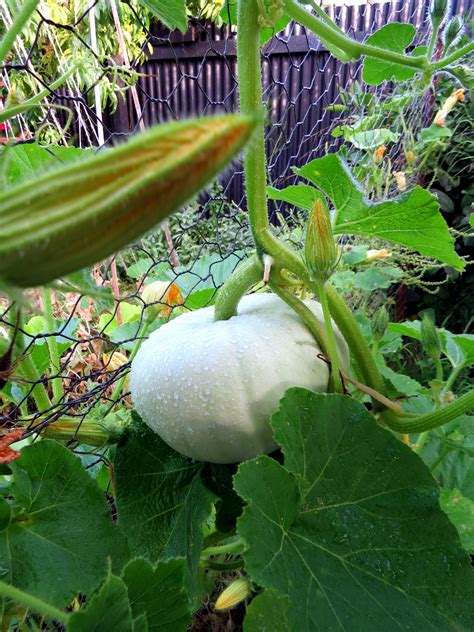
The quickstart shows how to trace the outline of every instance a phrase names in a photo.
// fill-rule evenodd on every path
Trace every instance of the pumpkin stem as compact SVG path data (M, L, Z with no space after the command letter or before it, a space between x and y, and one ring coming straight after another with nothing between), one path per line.
M216 321L229 319L237 314L237 307L240 300L250 288L262 281L263 271L262 265L256 254L240 263L236 269L217 292L215 307L215 319Z

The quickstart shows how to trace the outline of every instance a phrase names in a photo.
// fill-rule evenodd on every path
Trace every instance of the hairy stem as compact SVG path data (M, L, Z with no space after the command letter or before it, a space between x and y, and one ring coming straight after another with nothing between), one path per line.
M65 612L49 604L34 596L24 592L7 583L0 581L0 595L8 598L27 607L29 609L45 617L59 622L65 625L67 625L69 621L69 615Z
M237 56L239 80L240 110L242 114L255 115L262 107L261 65L260 58L260 32L258 22L259 11L256 0L249 0L245 2L240 0L238 7L238 23ZM269 227L266 196L266 164L264 130L264 120L260 121L251 141L247 144L244 155L244 166L246 191L250 222L257 249L260 244L259 232Z
M288 269L301 279L317 294L317 289L309 278L304 262L297 252L279 240L270 232L266 200L266 169L264 135L264 122L259 122L252 144L248 144L244 156L245 181L250 223L259 254L267 253L273 257L278 267ZM237 57L239 74L240 107L243 114L253 114L261 107L262 99L260 56L260 42L258 22L258 8L256 0L239 1L238 16L238 34ZM379 392L384 393L384 384L369 348L358 326L341 297L328 285L326 292L331 315L344 336L368 386ZM339 36L333 28L310 15L307 11L292 3L295 9L310 17L335 36ZM420 63L419 57L416 63Z
M429 66L427 58L422 56L414 57L409 56L355 41L343 33L336 30L326 22L314 16L305 9L295 0L286 0L285 9L286 14L304 26L312 31L319 37L327 42L332 46L340 49L349 55L354 59L358 59L362 55L376 58L408 67L415 68L421 71L427 70Z
M17 36L22 30L31 17L39 2L39 0L27 0L19 13L14 20L12 26L8 29L0 42L0 63L3 63L11 49Z
M431 64L431 68L433 71L440 70L448 66L455 61L468 54L474 51L474 42L470 42L461 48L446 57L443 58L438 61Z
M330 311L326 293L325 284L320 284L318 284L318 297L322 307L326 329L328 344L329 358L331 362L331 375L335 393L344 393L339 368L339 360Z
M362 375L364 383L378 392L384 394L385 392L385 385L370 348L352 314L337 290L328 283L325 288L330 311L333 318L348 344L358 367Z
M280 285L274 282L270 282L271 289L290 307L297 313L306 325L315 339L322 352L326 357L330 358L330 350L327 332L318 320L314 314L303 301Z
M35 402L38 411L41 412L49 410L53 407L45 387L41 380L41 376L33 360L29 351L26 351L26 346L23 333L22 334L24 321L21 311L18 318L18 324L17 347L22 356L19 364L18 371L25 380L32 385L31 395Z
M464 414L474 409L474 389L460 397L442 409L433 411L415 418L408 419L404 419L388 413L384 413L383 418L389 428L398 432L405 433L421 433L443 425Z
M449 391L452 387L454 383L457 379L461 373L466 367L462 364L455 367L450 374L443 389L442 393L443 395Z
M262 264L255 255L241 262L234 272L221 287L217 294L215 305L215 321L226 320L236 315L237 311L237 305L244 294L252 287L262 280L263 270Z
M240 538L230 543L208 547L203 550L201 554L201 558L218 555L235 555L239 554L243 552L245 548L245 544Z
M56 89L62 85L78 68L78 64L73 64L73 66L56 80L51 83L49 87L44 89L34 96L20 104L5 109L0 112L0 123L19 115L36 105L38 105Z
M51 364L51 372L53 376L59 376L61 368L59 352L55 332L55 326L52 306L51 293L51 289L45 288L42 293L43 297L44 314L46 322L48 334L53 334L48 336L46 341L48 346ZM56 404L63 398L63 387L61 377L57 377L52 380L53 401Z

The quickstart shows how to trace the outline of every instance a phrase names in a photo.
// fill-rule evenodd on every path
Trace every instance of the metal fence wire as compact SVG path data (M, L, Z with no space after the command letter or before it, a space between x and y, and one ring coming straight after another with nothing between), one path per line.
M87 281L100 293L89 296L74 292L28 290L28 307L20 306L23 316L18 329L18 306L0 298L0 335L11 340L16 329L23 340L23 352L13 363L0 366L0 423L7 428L28 418L31 434L64 417L106 416L120 399L125 410L131 407L127 384L130 354L142 332L146 305L141 296L144 285L157 278L175 285L175 300L165 301L157 325L185 309L212 304L217 287L253 247L246 216L241 163L236 163L199 198L145 238L92 270ZM0 132L4 141L70 144L83 148L107 146L153 124L184 117L235 111L238 107L235 25L208 20L217 4L196 2L187 33L171 32L158 23L134 0L119 3L112 0L43 1L29 29L22 33L2 70L1 100L20 101L46 88L47 93L40 106L9 121ZM342 142L338 134L341 126L370 113L374 124L402 125L414 134L433 116L434 100L431 91L415 93L399 108L391 110L390 103L401 103L408 86L385 83L375 88L362 84L360 63L340 64L305 28L293 23L276 35L262 49L264 98L268 113L266 133L269 182L278 188L296 182L292 168L339 148ZM418 30L415 45L428 33L428 0L374 2L329 2L323 7L343 30L360 40L389 22L411 22ZM271 208L274 227L298 245L302 234L302 217L276 202ZM0 0L0 14L4 28L10 27L16 7L14 0ZM60 88L54 88L54 81L76 61L81 66ZM33 360L39 379L25 380L21 365ZM40 382L45 386L52 405L40 405L35 397ZM455 0L451 12L462 13L468 9L469 0ZM356 166L359 152L355 147L347 158ZM392 160L396 161L402 147L394 142ZM60 379L62 389L58 397L54 387ZM60 357L55 359L53 345Z

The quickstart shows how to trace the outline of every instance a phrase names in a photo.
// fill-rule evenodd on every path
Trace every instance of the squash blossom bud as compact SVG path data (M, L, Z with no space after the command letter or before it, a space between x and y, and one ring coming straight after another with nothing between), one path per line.
M371 330L373 339L378 342L382 339L386 332L389 322L389 315L387 309L383 305L376 313L371 322Z
M224 610L229 609L237 605L249 596L251 591L249 582L244 579L237 579L230 584L221 594L218 598L215 604L215 610Z
M441 24L447 14L449 6L448 0L432 0L430 8L430 15L432 24L436 29Z
M461 88L454 91L446 100L436 115L434 119L434 124L441 127L445 127L445 123L446 117L451 111L454 107L458 101L464 101L465 96L464 95L465 92L463 88Z
M412 166L414 163L415 159L415 155L413 151L411 150L409 150L406 154L406 159L409 166Z
M128 357L123 352L116 351L110 354L103 353L102 357L104 365L107 370L112 372L117 370L128 362Z
M450 20L443 33L443 41L445 49L449 48L451 46L459 41L462 36L464 32L464 22L461 16L457 15Z
M111 372L118 371L118 369L128 363L128 357L123 352L116 351L110 354L103 353L102 358L104 366L107 372ZM129 381L129 377L127 376L124 382L124 387L128 388Z
M387 147L384 145L382 145L378 147L375 154L375 160L377 163L381 161L383 158L387 150Z
M143 301L147 304L146 315L149 320L153 320L159 316L168 317L171 312L171 306L176 305L182 305L184 302L184 298L177 284L172 282L156 281L145 286L141 294Z
M0 280L12 286L29 287L46 283L104 259L135 240L180 207L193 195L199 191L233 159L250 137L257 118L237 115L228 115L160 125L134 137L123 145L44 173L29 181L10 188L0 194Z
M308 270L312 278L320 284L326 283L333 273L337 265L338 251L336 243L333 235L330 216L326 205L321 199L317 199L310 214L307 226L305 246L305 259Z
M439 358L441 353L441 342L439 334L432 319L426 314L425 314L422 319L420 331L421 338L421 342L428 356L435 360Z

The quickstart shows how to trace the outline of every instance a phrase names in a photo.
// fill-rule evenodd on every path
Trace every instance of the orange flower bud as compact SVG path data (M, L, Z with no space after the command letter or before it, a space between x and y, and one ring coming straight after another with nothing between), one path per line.
M378 147L376 151L375 158L376 162L380 162L383 158L387 150L387 147L384 145L382 145Z

